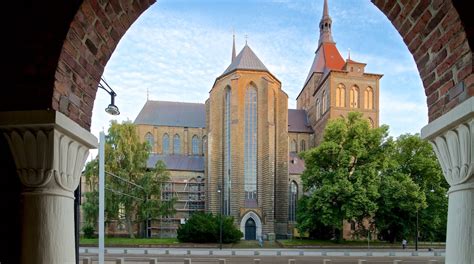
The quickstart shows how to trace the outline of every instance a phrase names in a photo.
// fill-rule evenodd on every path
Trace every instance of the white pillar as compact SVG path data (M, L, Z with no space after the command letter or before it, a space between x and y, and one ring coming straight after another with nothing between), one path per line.
M21 263L26 264L52 264L75 263L74 203L74 191L78 186L82 170L90 149L97 147L97 140L94 136L61 113L54 111L23 111L21 112L6 112L0 113L0 129L7 140L17 169L17 173L22 183L22 222Z
M444 175L450 187L448 192L449 198L447 231L446 252L446 263L455 264L474 263L474 257L474 147L474 97L471 97L444 115L430 123L422 129L421 136L429 140L431 143L440 163Z

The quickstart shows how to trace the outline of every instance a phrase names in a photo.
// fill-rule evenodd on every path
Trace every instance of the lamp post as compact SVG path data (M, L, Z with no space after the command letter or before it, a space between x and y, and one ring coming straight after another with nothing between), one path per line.
M99 264L104 264L104 237L105 229L104 222L105 200L105 135L104 131L100 131L99 142L99 218L99 226L98 230L99 242L99 253L98 260ZM114 99L117 94L113 90L105 81L102 77L98 87L106 91L111 97L111 102L105 110L108 114L115 115L119 115L120 113L118 107L114 103Z
M219 249L222 250L222 193L220 187L219 187L217 191L219 194L219 205L220 219L220 223L219 240Z

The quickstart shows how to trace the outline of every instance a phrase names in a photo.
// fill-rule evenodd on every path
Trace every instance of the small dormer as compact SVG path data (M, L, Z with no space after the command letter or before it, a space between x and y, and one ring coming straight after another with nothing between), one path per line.
M363 63L351 60L349 57L346 61L344 68L344 70L348 72L350 74L356 75L360 75L364 74L365 70L366 63Z

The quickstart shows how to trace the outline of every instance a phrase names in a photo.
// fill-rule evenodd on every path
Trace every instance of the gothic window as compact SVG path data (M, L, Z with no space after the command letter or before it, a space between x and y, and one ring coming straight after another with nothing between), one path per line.
M257 206L257 135L257 89L253 86L249 86L246 92L245 99L245 119L244 123L245 127L244 132L244 144L245 148L244 159L244 185L246 206L251 207Z
M300 145L300 151L305 151L306 149L306 144L305 140L301 140Z
M326 91L323 91L322 94L322 109L321 114L325 115L323 114L326 112L327 108L327 102Z
M169 138L168 134L165 133L163 136L162 141L162 153L165 154L169 154Z
M197 135L194 135L192 138L192 154L195 155L199 155L199 149L200 141Z
M373 89L371 87L367 87L364 93L364 108L367 109L373 109Z
M319 119L321 115L320 102L319 97L316 101L316 120L320 120Z
M229 87L225 88L224 113L224 172L224 203L223 212L226 216L230 214L230 203L231 181L231 146L230 142L231 136L231 91Z
M326 112L329 108L330 102L329 93L330 92L326 93L326 109L324 111Z
M359 88L355 85L351 87L350 94L350 107L353 108L359 108Z
M290 183L289 190L289 219L287 220L295 222L296 220L296 209L298 194L298 187L296 182L295 181L291 181Z
M150 147L150 152L153 152L154 146L154 139L153 135L149 132L145 135L145 140Z
M344 85L339 83L336 89L336 106L339 107L345 107L345 94L346 90Z
M207 138L208 137L204 136L202 142L202 147L203 155L207 155Z
M297 152L297 143L295 139L294 138L291 142L290 148L290 152Z
M173 140L173 154L180 154L181 149L180 146L180 138L178 134L175 134Z

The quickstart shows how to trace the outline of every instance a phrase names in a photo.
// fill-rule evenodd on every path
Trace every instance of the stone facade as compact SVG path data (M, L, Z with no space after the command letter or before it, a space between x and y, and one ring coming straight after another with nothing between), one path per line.
M180 127L170 126L138 125L138 134L140 138L145 139L147 134L150 133L153 137L153 144L151 147L151 152L158 154L164 154L162 145L165 134L169 136L169 153L173 155L174 146L173 136L178 135L180 139L180 154L189 155L193 155L192 143L193 137L197 137L200 143L199 146L198 155L203 155L203 144L202 144L204 137L206 134L206 129L204 128Z
M297 157L299 153L317 145L329 120L346 116L349 111L360 111L375 128L379 123L379 80L383 75L366 73L365 64L348 59L343 60L332 39L330 28L331 21L326 2L321 23L320 42L306 82L297 99L297 110L288 109L288 96L281 88L281 83L265 66L246 43L237 57L233 53L231 63L221 76L217 77L204 105L187 103L148 101L135 121L140 138L150 143L152 154L165 161L171 173L170 184L175 185L190 180L190 175L198 174L203 176L202 186L205 191L205 209L215 214L221 213L233 217L236 225L240 227L246 239L285 237L294 235L296 206L297 199L304 193L300 176L304 170L304 161ZM188 167L173 168L173 159L167 156L202 156L200 169ZM192 200L178 196L177 215L168 217L177 221L195 211L181 206ZM193 152L193 138L200 139L199 152ZM179 151L174 148L173 137L181 139ZM169 137L168 151L163 150L163 137ZM179 121L172 120L166 115L179 115ZM256 228L247 230L250 219Z
M242 219L249 212L254 212L262 224L262 234L275 233L286 235L287 212L288 146L287 122L288 110L287 106L288 96L281 89L281 83L272 75L267 72L244 70L236 70L235 72L217 80L210 93L210 97L207 103L209 108L208 155L210 162L208 168L208 186L209 210L218 214L220 206L218 189L224 185L224 142L223 138L224 132L224 121L225 93L228 88L231 93L230 115L231 121L230 145L231 151L230 179L231 183L230 204L229 214L234 217L236 224L240 225ZM257 203L250 206L245 201L245 143L245 99L247 91L253 87L256 88L257 94L257 174ZM279 204L278 208L275 207L275 202ZM224 196L226 190L222 190Z

